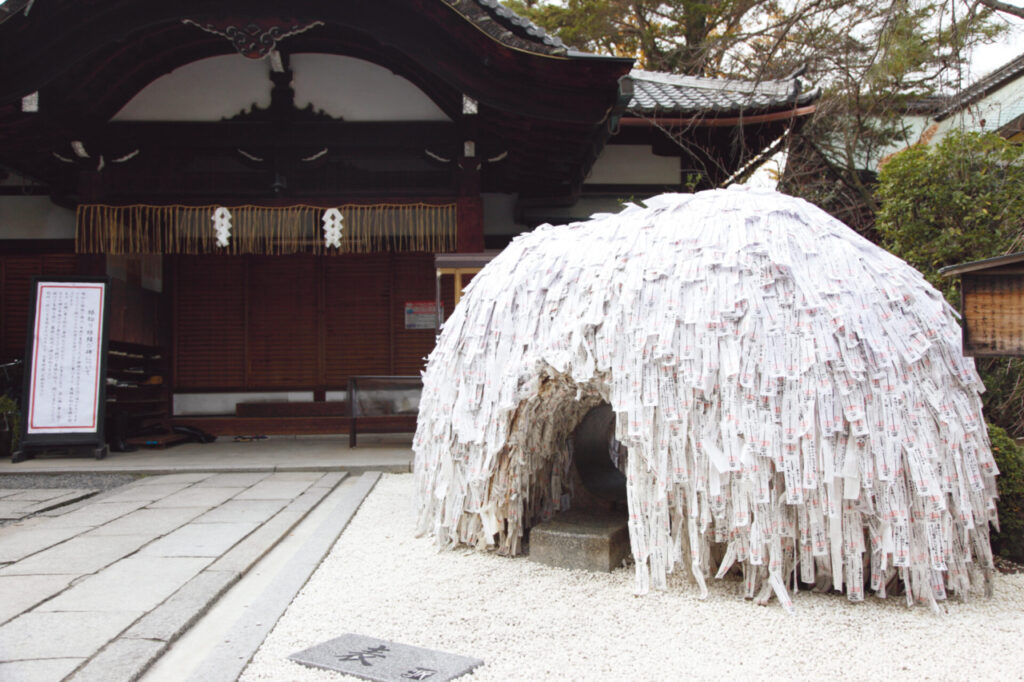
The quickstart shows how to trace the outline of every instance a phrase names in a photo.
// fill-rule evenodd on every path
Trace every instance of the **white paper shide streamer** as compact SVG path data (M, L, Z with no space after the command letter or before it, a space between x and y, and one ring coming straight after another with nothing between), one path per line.
M774 594L791 609L790 592L802 583L845 590L850 600L863 600L866 586L881 596L901 582L909 603L942 601L950 589L961 596L991 580L990 521L995 521L996 471L977 394L983 389L971 360L963 358L954 312L917 271L806 202L771 192L738 189L656 197L640 207L562 227L543 226L516 239L474 279L445 327L428 362L414 447L420 533L433 533L444 547L463 544L518 554L524 530L558 512L571 497L569 437L583 415L599 402L609 402L616 414L616 438L626 446L629 526L638 593L666 586L666 575L681 564L706 593L706 577L740 571L746 595L764 603Z
M215 209L211 217L216 236L216 244L220 247L226 247L229 245L232 215L226 207L220 206Z
M339 209L335 208L330 208L324 212L322 219L325 245L329 247L340 248L343 225L343 217Z

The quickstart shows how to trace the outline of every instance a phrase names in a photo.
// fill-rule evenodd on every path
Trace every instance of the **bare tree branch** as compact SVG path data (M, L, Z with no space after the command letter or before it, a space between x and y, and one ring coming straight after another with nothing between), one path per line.
M999 0L976 0L981 4L991 9L1018 17L1024 18L1024 7L1015 6Z

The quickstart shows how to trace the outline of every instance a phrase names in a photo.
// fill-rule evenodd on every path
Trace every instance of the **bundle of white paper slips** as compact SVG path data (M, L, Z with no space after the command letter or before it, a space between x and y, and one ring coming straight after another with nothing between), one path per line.
M616 438L626 446L629 526L638 593L665 586L666 574L682 563L706 595L705 578L739 566L747 595L764 603L774 594L791 609L789 590L810 582L845 590L850 600L863 600L865 584L880 595L899 579L910 603L942 600L950 589L961 595L991 579L988 521L995 520L996 471L977 394L983 389L971 360L963 358L954 312L917 271L807 202L772 192L732 189L658 197L613 215L520 235L474 279L444 328L427 366L414 449L420 533L434 533L443 546L465 544L517 554L524 530L566 507L571 499L569 439L585 412L604 400L616 412Z

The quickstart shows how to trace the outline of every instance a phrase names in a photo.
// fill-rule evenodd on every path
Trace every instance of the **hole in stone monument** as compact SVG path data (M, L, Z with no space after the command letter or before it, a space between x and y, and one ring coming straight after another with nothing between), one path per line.
M626 501L626 478L624 473L628 449L615 438L615 414L610 405L605 402L589 410L580 422L573 435L573 457L575 468L586 491L601 500L614 503Z
M559 567L604 572L611 571L628 562L630 554L625 467L628 454L626 449L615 437L616 415L609 404L601 403L586 412L568 439L573 463L571 488L573 495L570 508L533 527L529 536L529 556L531 561Z

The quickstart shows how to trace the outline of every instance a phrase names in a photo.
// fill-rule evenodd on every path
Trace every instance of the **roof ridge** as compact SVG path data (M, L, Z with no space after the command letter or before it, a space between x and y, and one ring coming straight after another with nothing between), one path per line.
M516 48L539 53L563 55L571 50L558 38L549 34L533 22L517 14L497 0L444 0L449 6L498 41Z
M950 96L948 105L935 115L935 120L940 121L949 116L956 111L969 106L1002 85L1024 73L1024 52L971 84Z
M730 89L737 89L743 86L754 88L766 86L770 87L783 86L788 90L792 88L796 78L755 80L697 76L667 72L632 69L630 75L634 80L638 79L653 82L659 82L672 85L680 85L717 90Z

